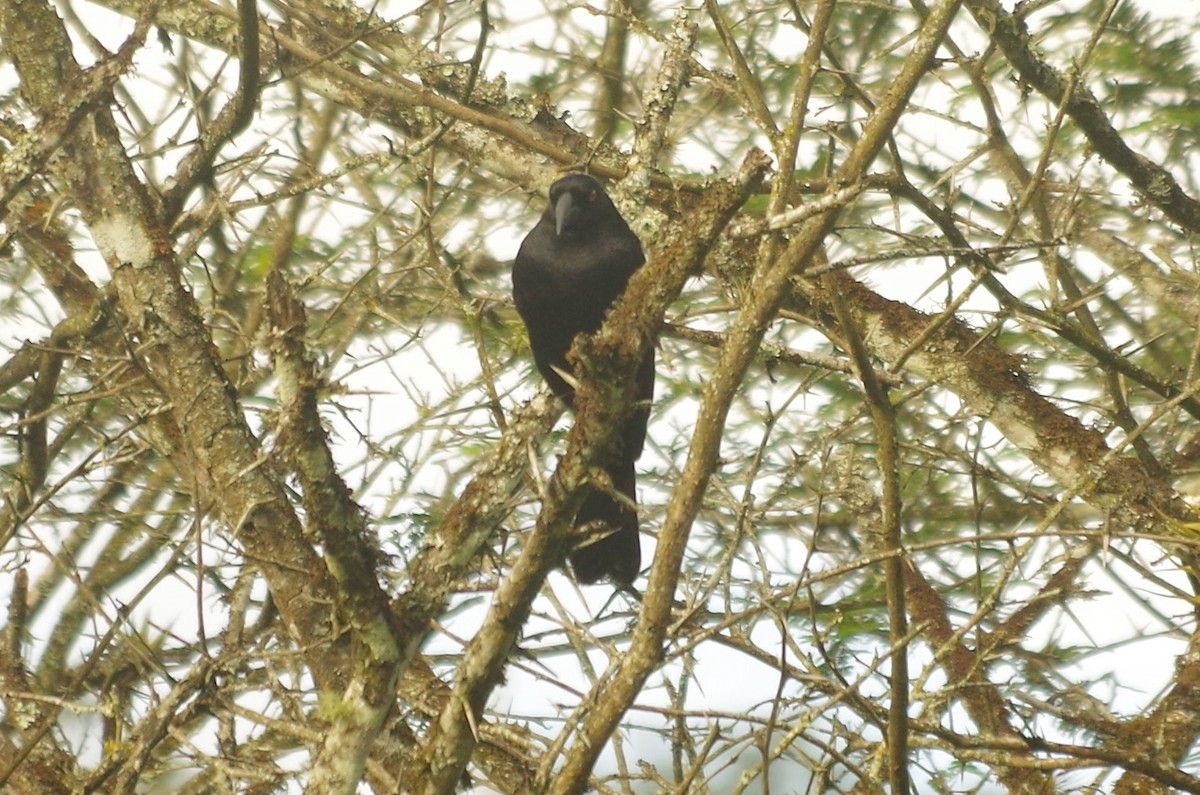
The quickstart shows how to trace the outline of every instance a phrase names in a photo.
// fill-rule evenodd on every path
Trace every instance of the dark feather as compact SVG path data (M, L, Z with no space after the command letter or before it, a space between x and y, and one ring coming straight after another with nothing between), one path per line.
M567 405L573 407L574 389L562 373L573 373L565 357L576 335L597 331L610 307L624 290L632 273L645 263L641 245L599 183L590 176L573 173L552 184L549 203L537 224L522 242L513 267L514 300L527 329L535 363L552 389ZM577 527L605 527L610 533L577 549L569 556L576 578L587 584L608 576L622 584L630 584L640 569L635 464L643 449L654 382L654 351L649 350L637 371L638 405L622 430L618 459L607 469L615 494L600 489L588 494L576 518Z

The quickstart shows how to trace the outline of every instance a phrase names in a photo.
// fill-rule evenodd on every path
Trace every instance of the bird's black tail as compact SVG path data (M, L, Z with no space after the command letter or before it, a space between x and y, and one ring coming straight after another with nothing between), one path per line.
M575 549L570 555L570 562L576 578L581 583L593 583L607 576L623 585L631 584L640 569L641 556L636 501L636 478L634 460L620 461L608 471L615 489L627 499L621 500L610 492L597 490L588 495L577 514L576 527L598 524L612 531L608 534Z

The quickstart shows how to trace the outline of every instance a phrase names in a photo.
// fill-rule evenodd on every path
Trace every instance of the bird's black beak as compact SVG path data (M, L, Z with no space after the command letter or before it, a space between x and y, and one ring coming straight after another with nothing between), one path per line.
M564 192L555 203L554 208L554 213L556 229L556 235L561 236L565 227L569 225L572 216L574 212L576 203L572 194L568 192Z

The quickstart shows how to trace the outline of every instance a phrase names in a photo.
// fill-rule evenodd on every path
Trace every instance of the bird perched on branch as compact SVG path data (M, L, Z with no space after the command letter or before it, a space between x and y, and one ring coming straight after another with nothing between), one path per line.
M597 331L610 307L624 290L631 275L645 262L640 242L623 219L600 183L588 175L570 174L552 184L547 208L519 248L512 273L515 304L526 326L537 368L558 397L573 408L575 379L566 355L576 335ZM643 450L654 383L654 348L649 349L640 364L636 376L637 405L622 429L618 456L606 469L615 492L596 488L588 494L575 519L576 528L606 528L610 533L577 547L569 556L577 580L588 584L607 576L623 586L631 583L638 573L641 559L637 512L635 462Z

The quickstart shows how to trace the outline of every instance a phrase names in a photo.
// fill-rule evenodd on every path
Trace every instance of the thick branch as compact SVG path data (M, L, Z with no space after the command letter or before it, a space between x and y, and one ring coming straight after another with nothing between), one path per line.
M547 792L566 793L582 790L593 763L622 716L660 659L688 533L710 475L716 465L727 411L768 325L785 298L794 275L803 270L838 217L836 209L806 220L781 256L760 264L713 376L704 389L693 442L681 478L669 506L630 651L606 674L605 697L599 705L585 703L578 737ZM924 21L912 49L891 88L865 124L863 134L836 174L833 189L859 182L882 147L937 50L959 6L958 0L945 0L934 7ZM548 774L549 759L542 769Z
M1126 176L1145 198L1183 228L1195 233L1200 232L1200 201L1187 194L1172 175L1166 169L1132 149L1124 140L1097 99L1083 83L1065 76L1034 52L1029 33L1019 19L1004 9L997 0L967 0L966 5L1024 81L1055 103L1063 107L1101 157L1120 173Z

